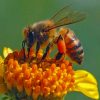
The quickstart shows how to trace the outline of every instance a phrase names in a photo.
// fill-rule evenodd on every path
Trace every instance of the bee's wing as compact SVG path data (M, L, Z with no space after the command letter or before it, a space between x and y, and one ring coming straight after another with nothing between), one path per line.
M85 19L86 15L87 14L76 11L72 10L70 6L66 6L59 11L52 17L51 18L50 20L54 22L54 25L53 25L47 29L45 30L48 31L55 28L66 25L72 24L80 21L84 19Z

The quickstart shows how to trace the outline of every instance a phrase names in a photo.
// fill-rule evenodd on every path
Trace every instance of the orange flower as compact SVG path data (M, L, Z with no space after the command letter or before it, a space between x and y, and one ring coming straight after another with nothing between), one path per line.
M6 57L3 61L1 58L0 63L0 64L2 63L4 65L0 65L1 72L0 79L4 79L4 82L2 81L1 80L2 84L5 83L5 87L2 87L1 91L0 89L0 92L3 92L4 88L8 89L9 90L17 89L17 92L21 93L23 92L27 94L27 96L31 96L34 100L38 100L38 98L41 98L42 100L46 100L48 99L53 100L57 99L62 98L69 92L73 91L77 91L81 92L89 97L93 98L94 99L98 99L99 97L99 96L96 79L88 72L83 70L79 70L75 71L74 72L72 64L70 61L66 60L64 60L60 62L59 63L51 59L46 59L45 61L41 61L39 60L43 54L42 55L42 50L39 51L37 59L33 59L33 56L31 55L35 55L33 51L31 49L30 56L25 62L23 59L23 51L21 50L20 52L16 51L9 54L7 55L6 53ZM4 53L5 55L5 50Z

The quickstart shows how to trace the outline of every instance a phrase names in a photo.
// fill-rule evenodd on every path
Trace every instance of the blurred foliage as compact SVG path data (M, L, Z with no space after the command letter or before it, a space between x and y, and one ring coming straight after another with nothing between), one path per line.
M49 18L58 10L64 6L70 4L72 4L72 7L80 11L86 12L88 15L85 21L75 24L69 26L77 35L78 39L79 38L83 45L85 53L85 57L84 64L81 66L75 67L77 70L77 68L79 69L80 67L89 71L94 74L95 77L97 78L99 87L100 89L100 75L99 73L100 69L99 65L100 67L100 32L100 0L40 0L0 0L0 52L2 55L2 50L4 46L11 47L9 48L16 49L20 49L21 47L21 42L23 38L22 31L24 27L37 21L43 20ZM79 93L71 93L65 97L69 100L91 100ZM0 100L2 100L1 98ZM7 100L6 98L5 100Z

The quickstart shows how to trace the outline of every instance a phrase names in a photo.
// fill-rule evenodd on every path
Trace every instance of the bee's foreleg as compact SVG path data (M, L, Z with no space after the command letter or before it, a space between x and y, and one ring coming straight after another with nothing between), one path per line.
M26 59L25 50L25 45L26 41L24 39L22 42L22 47L24 54L24 61Z
M66 47L65 42L62 36L61 35L58 37L57 44L58 52L55 59L58 60L62 58L63 56L64 58L63 54L64 56L66 52Z
M36 56L37 58L37 54L40 48L40 43L41 42L37 41L36 48Z
M41 60L44 60L46 57L50 49L51 45L51 43L49 43L46 48L46 50L44 54L43 55Z

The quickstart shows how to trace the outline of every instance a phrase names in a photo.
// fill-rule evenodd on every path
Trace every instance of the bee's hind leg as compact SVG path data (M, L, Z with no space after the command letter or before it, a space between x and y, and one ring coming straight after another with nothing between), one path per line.
M58 60L63 56L63 53L58 52L55 59Z
M59 35L57 42L58 53L57 54L55 58L56 60L60 60L65 58L66 48L65 42L62 36L63 35Z
M65 56L65 54L63 53L58 52L55 58L55 60L59 61L60 59L60 61L64 60Z

